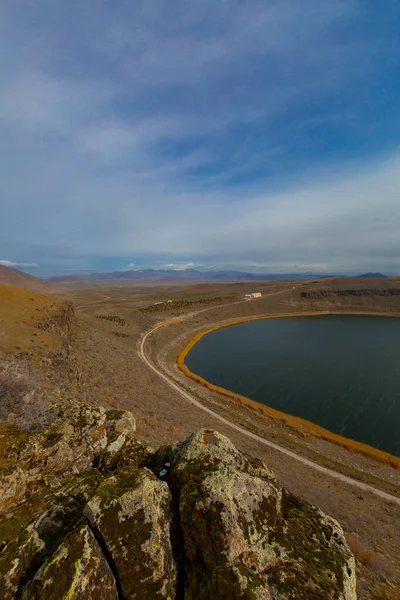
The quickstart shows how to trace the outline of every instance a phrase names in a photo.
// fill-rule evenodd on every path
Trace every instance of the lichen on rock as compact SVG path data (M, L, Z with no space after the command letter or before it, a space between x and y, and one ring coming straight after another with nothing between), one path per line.
M10 466L0 472L0 538L0 598L7 600L56 600L63 598L73 600L172 599L197 600L356 600L355 563L339 523L315 507L281 487L270 469L259 460L240 452L229 439L215 431L204 429L192 434L182 441L155 451L134 439L135 419L131 413L79 405L59 410L57 423L45 432L33 435L9 452Z
M47 556L51 554L54 550L82 517L82 512L77 502L71 497L67 497L60 502L53 504L49 509L42 513L36 521L28 526L21 535L7 544L0 555L0 572L2 576L0 586L0 597L4 600L11 600L24 583L35 573Z
M176 569L170 537L171 507L172 498L167 484L160 481L147 469L126 468L118 471L100 485L95 494L84 509L84 514L112 555L124 595L130 598L140 597L172 599L175 597L176 578Z
M10 501L14 505L24 500L27 493L32 495L42 490L58 488L65 480L73 478L91 468L94 460L105 452L110 456L120 451L127 441L132 440L137 425L132 414L126 411L106 411L101 407L93 407L77 404L68 408L61 406L55 409L56 423L45 431L32 435L9 451L8 457L19 465L13 470L8 469L7 473L0 473L0 487L9 491L0 496L0 516L9 510Z
M167 478L171 488L176 490L179 500L180 522L185 547L187 598L231 597L276 599L291 598L307 599L326 598L349 600L355 598L355 564L339 524L314 507L283 490L276 481L271 471L260 462L241 453L228 438L214 431L202 430L175 445L161 450L152 460L157 470L167 458L170 465Z
M73 600L93 599L100 600L118 600L118 594L115 580L109 566L102 553L88 525L83 524L72 532L38 571L32 581L27 584L21 595L21 600L58 600L62 598Z
M25 473L18 464L15 468L6 468L0 469L0 515L5 513L14 506L21 502L25 496L27 485Z

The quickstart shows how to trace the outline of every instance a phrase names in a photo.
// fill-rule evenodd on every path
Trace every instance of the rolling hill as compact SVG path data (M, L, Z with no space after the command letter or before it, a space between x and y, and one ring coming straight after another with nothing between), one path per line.
M2 283L29 290L39 293L50 294L58 294L60 290L54 287L51 283L47 282L15 269L1 265L0 266L0 283Z

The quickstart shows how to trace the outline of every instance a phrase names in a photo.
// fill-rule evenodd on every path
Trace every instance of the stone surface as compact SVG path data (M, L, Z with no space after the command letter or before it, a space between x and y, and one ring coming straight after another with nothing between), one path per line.
M63 598L70 600L118 600L118 593L115 580L107 562L104 557L88 525L82 525L72 532L38 571L33 580L27 584L22 593L21 600L59 600Z
M128 464L132 467L140 468L146 465L149 455L154 452L152 449L140 443L133 439L128 438L121 447L117 450L115 450L112 444L110 452L109 446L101 453L96 461L96 467L104 476Z
M100 407L96 408L82 405L74 405L68 408L59 407L56 424L47 430L30 436L27 440L14 447L9 454L9 458L13 459L21 466L10 474L0 475L0 487L8 487L10 493L4 495L4 499L0 499L0 515L6 512L11 501L15 504L24 500L26 493L35 494L46 488L54 488L60 486L64 481L87 471L92 466L94 459L104 452L110 457L122 449L125 442L132 439L136 426L135 419L131 413L122 411L106 411Z
M11 600L24 584L41 564L47 556L51 554L57 546L81 518L81 510L77 502L71 497L67 497L61 502L54 505L42 514L35 523L29 525L20 537L10 542L3 550L0 555L0 572L2 576L0 584L0 597L4 600Z
M232 593L238 598L283 599L297 598L302 599L333 598L348 600L355 598L355 563L339 524L314 507L281 489L271 472L259 462L239 452L230 440L214 431L201 430L186 440L156 453L154 463L178 495L187 577L185 598L229 598Z
M229 600L356 600L355 562L339 524L317 508L281 488L271 471L260 461L239 451L229 439L212 430L200 430L181 442L155 451L134 440L135 421L131 413L80 406L59 410L59 423L13 448L8 458L11 467L0 472L0 505L4 513L0 520L0 596L1 600L22 599L140 599Z
M35 575L35 567L39 568L45 556L45 543L39 537L32 524L28 526L20 537L10 542L3 550L0 557L0 598L3 600L11 600L17 597L17 593L22 583L29 578L31 565L32 567L32 575Z
M170 537L171 508L172 498L167 484L160 481L147 469L126 468L119 471L102 483L84 510L84 514L94 528L100 535L112 555L124 595L128 598L150 598L171 599L175 598L176 579L176 569Z
M26 477L22 469L18 466L15 468L5 468L0 470L0 515L7 513L11 508L21 502L25 496L27 486Z

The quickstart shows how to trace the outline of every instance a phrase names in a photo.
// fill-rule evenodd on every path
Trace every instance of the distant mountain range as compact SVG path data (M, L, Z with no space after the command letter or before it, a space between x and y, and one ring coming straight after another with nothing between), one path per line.
M48 280L54 283L65 283L65 284L87 280L98 281L211 281L257 281L280 280L304 280L340 276L339 274L323 275L310 272L298 273L260 274L230 270L212 271L205 272L190 268L185 270L161 269L149 269L122 271L117 271L106 273L94 273L87 275L83 278L75 275L57 277L53 277ZM367 273L358 277L377 277L381 278L386 276L380 274Z
M370 273L367 273L356 276L358 278L387 278L387 276L381 273L374 273L368 272Z
M193 269L177 270L169 269L165 270L149 269L141 270L119 271L107 273L94 273L85 276L85 280L104 281L112 280L121 281L208 281L254 281L271 280L294 279L311 279L318 276L312 273L290 274L256 274L247 272L235 271L210 271L204 272ZM82 280L79 276L52 277L48 280L54 283L65 283Z

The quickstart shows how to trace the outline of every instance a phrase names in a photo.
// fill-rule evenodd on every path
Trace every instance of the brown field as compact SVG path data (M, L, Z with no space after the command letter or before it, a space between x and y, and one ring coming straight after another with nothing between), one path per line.
M99 314L106 307L109 314L119 310L123 314L135 309L148 306L156 302L170 300L177 301L186 301L211 298L222 295L243 294L252 291L263 291L263 289L271 289L271 286L281 286L282 284L278 282L234 283L200 283L190 284L182 282L163 284L152 282L142 282L133 284L129 281L103 282L95 282L81 281L77 283L68 283L68 290L61 288L59 293L62 297L73 301L78 311L93 314Z
M45 319L51 318L52 314L56 313L61 303L59 299L27 290L4 284L0 284L0 350L9 353L29 352L36 355L42 351L57 349L60 341L56 334L38 329L38 325Z
M257 316L328 311L349 311L391 314L400 313L400 295L386 290L400 290L400 280L321 279L314 282L282 281L247 283L170 283L90 282L68 283L69 290L60 289L60 296L73 302L76 308L77 324L70 332L70 349L80 377L71 377L67 386L65 377L60 375L59 397L79 399L86 402L130 409L138 419L138 438L154 446L172 442L201 427L215 428L227 435L243 450L259 457L271 466L283 485L319 506L342 523L358 559L359 599L396 599L400 583L400 509L395 504L316 472L276 451L262 447L188 403L141 362L137 349L144 333L157 323L165 323L149 341L147 352L154 363L206 406L246 428L320 464L395 495L400 495L400 471L352 447L342 447L306 428L297 428L287 420L274 418L260 405L246 403L246 399L229 397L200 385L183 374L177 366L178 355L194 336L218 324ZM5 329L8 350L18 352L25 338L27 349L37 331L33 322L23 317L28 306L29 319L40 318L46 306L26 299L16 301L14 308L3 309L0 295L0 316L3 334ZM239 294L238 300L250 291L262 291L263 298L238 304L233 299L221 303L211 300L216 296ZM138 309L165 301L165 308L145 314ZM357 290L357 294L337 295L344 290ZM17 324L21 321L28 322L26 331ZM48 307L56 301L50 297ZM174 301L171 307L166 303L169 299ZM303 292L315 294L306 298ZM195 302L208 299L208 304ZM176 306L183 300L186 306Z

